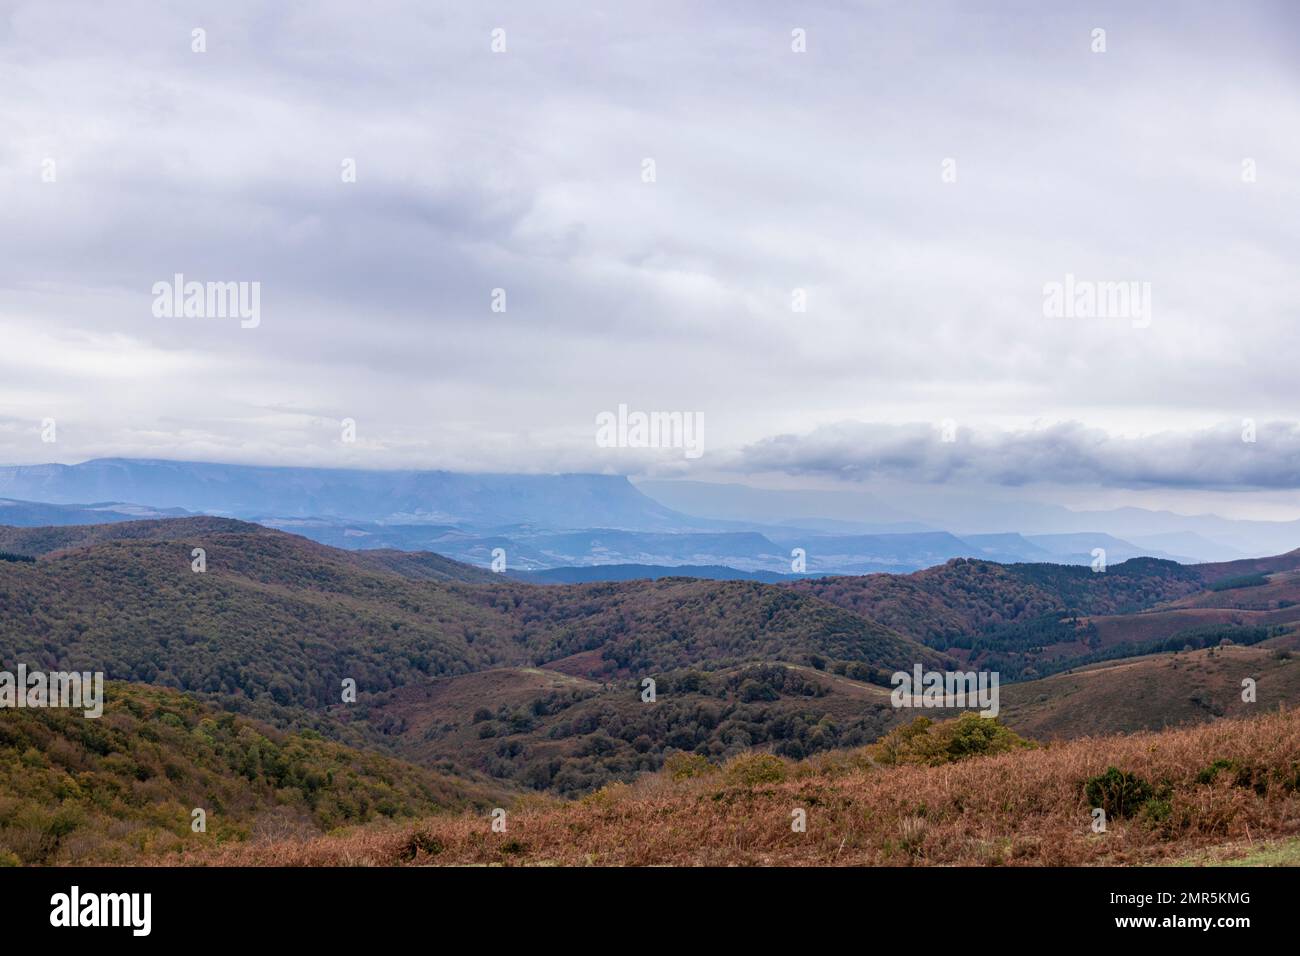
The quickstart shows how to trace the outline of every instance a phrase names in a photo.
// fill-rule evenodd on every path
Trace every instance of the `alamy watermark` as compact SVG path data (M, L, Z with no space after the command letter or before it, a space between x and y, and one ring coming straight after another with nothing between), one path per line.
M603 411L596 416L596 445L602 448L682 448L686 459L699 459L703 453L703 414L699 412L631 411L626 404L619 404L617 412Z
M1066 274L1064 281L1050 281L1043 285L1043 313L1046 318L1087 319L1129 319L1133 328L1145 328L1151 325L1151 282L1127 281L1098 281L1077 279L1073 274Z
M72 885L68 893L55 893L51 898L50 926L58 928L96 927L121 927L131 929L134 937L150 936L152 894L147 892L115 893L82 892L78 885Z
M917 663L912 674L903 671L895 672L890 679L895 688L891 693L891 702L895 708L913 707L941 709L980 708L979 716L989 718L996 717L999 712L999 672L980 671L962 672L924 671L921 664Z
M26 664L19 664L16 673L0 670L0 708L45 708L82 709L86 718L99 718L103 712L103 688L104 676L102 672L54 672L28 671Z
M175 273L171 282L159 281L153 284L151 291L154 297L151 314L158 318L241 318L241 328L257 328L260 324L260 281L244 281L208 282L186 281L182 273Z

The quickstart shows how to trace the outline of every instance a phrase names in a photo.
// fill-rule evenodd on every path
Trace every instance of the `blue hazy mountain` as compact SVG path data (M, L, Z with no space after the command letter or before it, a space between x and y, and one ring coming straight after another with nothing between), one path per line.
M543 520L552 528L608 527L646 529L673 529L700 524L643 495L625 477L588 474L532 475L271 467L144 459L97 459L74 465L51 464L0 468L0 496L60 504L94 501L138 501L157 508L184 508L191 511L240 517L337 517L363 521L490 525Z
M1094 549L1104 549L1107 563L1118 563L1134 557L1144 556L1176 560L1186 563L1193 559L1167 553L1157 549L1139 547L1131 542L1102 532L1086 532L1082 533L1028 535L1026 540L1050 553L1058 556L1057 560L1065 559L1065 563L1088 563Z
M56 504L0 498L0 525L31 527L90 525L147 519L182 517L190 513L180 508L161 509L120 502L105 502L89 504Z
M698 572L699 568L724 568L729 578L746 579L755 574L790 576L796 547L803 552L805 572L811 575L904 572L937 565L957 556L1007 562L1090 563L1089 549L1055 553L1013 534L961 538L942 532L835 536L775 526L766 535L754 532L645 532L604 528L559 532L522 524L483 532L458 526L380 524L319 519L262 519L262 523L339 547L354 549L388 548L408 551L427 550L482 568L490 565L497 549L504 552L509 572L569 569L544 581L623 580L629 568L652 569L655 575L719 576L719 572ZM1137 547L1107 535L1079 536L1079 542L1107 547L1108 556L1142 553Z
M657 480L639 480L636 487L666 506L685 513L772 524L788 523L838 534L874 533L945 530L968 542L1018 533L1030 539L1033 535L1108 534L1124 540L1135 552L1149 555L1172 554L1199 561L1221 561L1289 552L1300 545L1300 520L1254 520L1207 514L1186 514L1128 506L1104 510L1076 510L1063 505L1029 499L1012 489L971 489L946 485L921 486L909 483L873 482L870 490L775 490L730 483ZM1024 542L989 540L990 549L1006 554L994 560L1048 560Z
M914 498L902 512L860 493L815 492L805 501L800 493L691 482L674 495L671 482L631 483L626 477L588 474L532 475L273 467L162 460L100 459L79 464L0 467L0 524L24 526L88 524L190 513L230 516L255 521L338 547L431 552L485 568L501 548L510 571L606 567L606 572L570 572L584 579L594 574L621 574L614 566L649 568L725 568L727 573L788 575L796 565L809 574L858 574L879 571L906 572L962 557L1008 562L1090 563L1093 548L1105 547L1110 564L1140 555L1188 560L1218 560L1239 556L1225 540L1233 530L1245 537L1264 529L1283 543L1295 544L1296 523L1235 522L1210 516L1184 516L1133 509L1085 513L1041 504L1004 518L1019 521L993 533L944 530L934 514L918 511ZM717 506L722 513L686 514L672 505ZM1117 522L1145 532L1143 540L1115 532ZM988 516L966 522L984 525Z
M946 532L930 532L863 535L772 536L784 544L804 549L809 570L823 571L838 568L924 566L940 564L954 557L983 557L983 549Z
M989 559L1001 562L1051 562L1053 553L1048 549L1035 544L1018 533L985 534L965 535L961 539L982 549Z

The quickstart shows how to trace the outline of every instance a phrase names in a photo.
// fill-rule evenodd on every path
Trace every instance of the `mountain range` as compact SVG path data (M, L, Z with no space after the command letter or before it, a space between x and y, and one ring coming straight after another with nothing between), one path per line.
M551 572L538 581L593 580L606 567L611 578L626 576L628 566L642 567L651 578L673 573L717 579L834 574L903 573L962 557L1008 562L1092 563L1101 548L1108 563L1146 556L1192 563L1279 552L1300 545L1300 523L1250 522L1129 509L1079 513L1035 504L1014 515L993 511L1002 520L1022 522L1006 530L954 532L926 516L890 507L861 493L782 491L698 482L632 482L619 475L472 475L438 471L371 471L348 469L287 468L157 460L99 459L77 464L0 467L0 518L12 525L51 525L198 514L229 516L296 533L339 548L429 551L484 568L501 562L509 573ZM952 526L978 528L969 513Z
M0 496L67 505L90 501L130 502L234 517L335 518L415 524L465 522L483 527L529 521L545 514L554 527L602 526L648 528L675 526L687 520L638 492L624 477L597 475L473 475L439 471L383 471L255 466L139 459L97 459L74 465L49 464L0 468Z
M619 569L617 581L536 584L428 552L337 548L252 522L211 515L0 528L0 661L47 671L102 671L111 683L104 737L95 721L45 721L31 712L0 714L0 756L33 772L1 780L0 861L63 862L131 859L131 845L187 853L205 846L184 839L189 805L219 806L225 841L274 831L301 840L341 821L360 824L518 800L528 793L585 798L692 761L729 766L762 751L797 762L871 745L913 718L891 704L891 674L912 669L997 671L1003 679L1001 721L1030 740L1068 739L1096 732L1159 729L1257 712L1242 702L1241 678L1253 678L1264 710L1300 700L1300 553L1197 566L1140 556L1095 571L1086 566L955 558L912 573L724 580Z
M1044 535L1001 534L960 537L937 531L873 534L832 534L784 526L768 526L764 531L748 530L651 532L602 527L562 532L527 523L481 529L470 523L380 523L350 519L264 516L252 518L262 525L302 535L325 544L348 549L431 550L465 563L487 567L499 553L511 572L557 571L539 580L595 580L601 567L642 566L650 577L668 573L741 579L762 575L771 580L807 574L902 572L931 566L957 556L1003 561L1047 561L1089 565L1093 548L1104 548L1111 562L1141 555L1191 562L1190 558L1136 545L1106 534ZM65 525L86 522L111 522L189 514L183 509L109 503L61 505L0 498L0 517L13 526ZM794 557L802 552L803 570L795 571Z

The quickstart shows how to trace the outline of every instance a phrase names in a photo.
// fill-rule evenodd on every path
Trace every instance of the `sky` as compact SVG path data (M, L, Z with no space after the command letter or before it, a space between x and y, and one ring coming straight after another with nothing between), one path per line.
M1295 334L1300 304L1300 8L1284 2L1047 4L1004 2L810 3L94 3L9 1L0 17L0 464L131 456L274 464L500 471L594 471L792 487L959 486L1091 506L1129 503L1259 517L1300 517L1300 443ZM704 454L598 442L596 419L620 409L696 416ZM159 307L157 287L178 275L198 283L257 283L257 321ZM1124 283L1129 301L1051 311L1052 287Z

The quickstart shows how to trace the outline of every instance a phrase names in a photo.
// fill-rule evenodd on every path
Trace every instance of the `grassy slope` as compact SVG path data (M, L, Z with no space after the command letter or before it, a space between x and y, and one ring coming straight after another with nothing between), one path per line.
M1229 646L1191 652L1123 659L1002 688L1002 720L1019 732L1036 739L1066 738L1176 727L1224 716L1238 716L1300 702L1300 657L1280 655L1276 649L1260 646ZM1258 700L1253 705L1242 700L1242 678L1254 678Z
M1300 712L1288 711L1159 733L1080 740L1046 748L972 758L950 765L884 767L846 757L780 764L777 773L755 774L751 757L717 773L677 781L662 773L570 804L526 808L508 815L506 833L493 833L486 815L469 814L396 827L360 829L333 837L241 847L191 857L190 862L308 865L366 864L755 865L1042 865L1133 864L1186 859L1196 851L1235 842L1293 838L1300 829ZM1152 785L1157 798L1130 816L1111 815L1106 833L1093 833L1085 782L1114 766ZM807 811L807 832L792 831L793 810ZM1243 770L1206 775L1216 760Z
M1253 867L1291 866L1300 867L1300 838L1279 840L1250 840L1199 850L1181 859L1172 861L1174 866Z

